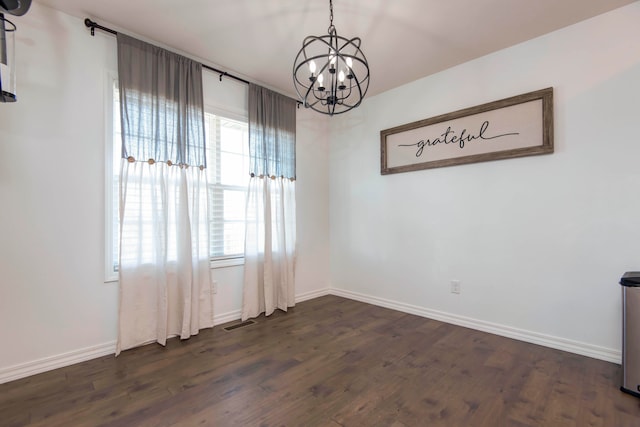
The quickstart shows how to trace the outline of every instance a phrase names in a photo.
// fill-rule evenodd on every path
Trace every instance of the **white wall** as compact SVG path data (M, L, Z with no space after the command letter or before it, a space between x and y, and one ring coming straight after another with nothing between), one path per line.
M115 347L117 316L117 283L104 283L104 252L105 82L107 71L116 69L116 43L113 37L98 31L92 38L81 20L33 3L28 15L11 18L18 26L16 50L17 56L18 103L0 105L0 382L111 352ZM329 285L328 194L328 156L326 120L312 120L308 112L299 109L298 130L298 228L299 246L297 295L300 300L325 293ZM212 271L219 286L215 307L216 318L220 321L240 317L242 267L231 267Z
M115 283L103 283L104 235L104 70L115 67L115 55L110 49L112 42L105 37L89 37L80 21L34 4L29 13L23 17L12 18L18 27L16 49L18 103L0 105L0 198L2 205L0 227L0 374L4 368L115 341L117 296Z
M329 200L330 200L328 175L329 171L329 133L327 117L320 115L309 109L299 108L297 114L296 167L297 179L296 184L297 240L298 252L296 260L296 294L312 296L321 294L330 287L329 249L330 245Z
M621 335L621 295L618 279L625 271L640 269L640 181L638 123L640 91L640 26L640 4L636 3L612 12L439 73L366 100L360 108L332 120L330 159L331 278L335 293L396 308L614 361L620 359ZM550 86L555 88L555 154L380 176L380 130ZM461 295L450 294L450 280L461 280Z

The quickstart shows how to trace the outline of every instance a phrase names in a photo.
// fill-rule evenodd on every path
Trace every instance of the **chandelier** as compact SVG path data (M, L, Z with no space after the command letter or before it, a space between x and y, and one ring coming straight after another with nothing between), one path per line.
M296 91L305 107L330 116L346 112L360 105L368 89L370 79L369 68L366 58L360 47L362 40L358 37L348 39L338 35L333 23L333 6L330 0L330 24L327 35L321 36L309 36L304 39L302 46L295 59L293 69L293 78Z

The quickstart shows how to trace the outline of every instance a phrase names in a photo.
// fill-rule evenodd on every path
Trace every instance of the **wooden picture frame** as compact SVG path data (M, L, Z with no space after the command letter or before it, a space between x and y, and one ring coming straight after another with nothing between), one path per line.
M547 88L403 125L381 131L381 175L478 162L553 153L553 88Z

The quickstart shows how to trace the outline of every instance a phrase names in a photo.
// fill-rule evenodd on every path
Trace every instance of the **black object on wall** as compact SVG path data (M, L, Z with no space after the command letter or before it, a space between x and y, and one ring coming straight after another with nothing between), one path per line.
M17 28L15 24L9 20L5 18L5 13L17 16L22 16L27 12L31 4L31 0L0 0L0 103L13 102L17 101L16 92L15 53L15 35Z

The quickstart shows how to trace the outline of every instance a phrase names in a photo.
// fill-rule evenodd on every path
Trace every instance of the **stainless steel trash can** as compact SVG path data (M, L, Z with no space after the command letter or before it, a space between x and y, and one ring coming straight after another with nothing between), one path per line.
M622 354L622 368L623 374L621 390L640 398L640 272L626 272L620 280L622 287L623 319Z

